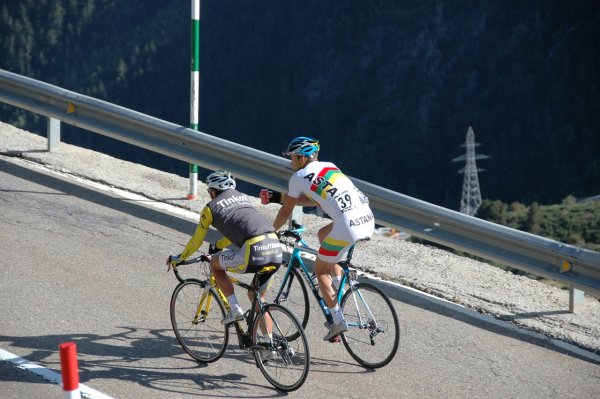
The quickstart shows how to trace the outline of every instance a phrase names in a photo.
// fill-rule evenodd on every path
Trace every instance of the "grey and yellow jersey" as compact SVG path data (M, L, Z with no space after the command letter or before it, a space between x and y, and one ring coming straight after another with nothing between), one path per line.
M216 243L217 247L221 249L232 243L241 247L245 241L251 237L270 232L275 230L271 223L253 207L247 196L233 189L230 189L223 192L206 204L206 206L202 209L198 226L194 235L189 241L181 255L181 259L186 259L198 249L202 244L210 226L215 228L225 237Z

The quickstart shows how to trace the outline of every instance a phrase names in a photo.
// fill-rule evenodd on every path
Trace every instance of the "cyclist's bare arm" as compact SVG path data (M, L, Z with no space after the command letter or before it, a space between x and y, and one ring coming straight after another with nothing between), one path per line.
M315 206L318 204L315 202L304 194L301 194L296 203L297 206Z
M279 230L288 220L295 206L314 206L317 204L306 195L302 194L297 198L287 195L285 196L282 205L276 218L273 224L276 230Z
M286 223L290 216L299 199L299 198L292 197L288 195L286 195L283 202L281 207L273 223L275 230L278 230Z

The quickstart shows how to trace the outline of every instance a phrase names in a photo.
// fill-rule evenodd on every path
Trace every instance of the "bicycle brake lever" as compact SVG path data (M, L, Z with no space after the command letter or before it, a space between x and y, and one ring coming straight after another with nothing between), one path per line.
M177 267L177 265L173 265L169 264L168 263L166 272L168 272L172 270L175 271Z

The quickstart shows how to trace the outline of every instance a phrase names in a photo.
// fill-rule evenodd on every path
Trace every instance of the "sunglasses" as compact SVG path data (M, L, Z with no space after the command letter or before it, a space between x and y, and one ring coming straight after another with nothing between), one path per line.
M306 157L306 156L295 154L287 152L285 152L284 151L283 156L290 159L293 159L293 157L297 157L295 158L297 159L301 157Z

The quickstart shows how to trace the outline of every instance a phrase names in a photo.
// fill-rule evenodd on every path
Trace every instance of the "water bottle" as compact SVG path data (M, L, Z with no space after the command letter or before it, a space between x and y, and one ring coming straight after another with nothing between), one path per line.
M311 275L311 279L316 289L320 288L319 287L319 282L316 274L312 273Z
M269 191L271 190L265 189L261 189L259 193L259 197L261 198L261 202L264 206L265 205L270 203L270 198Z

